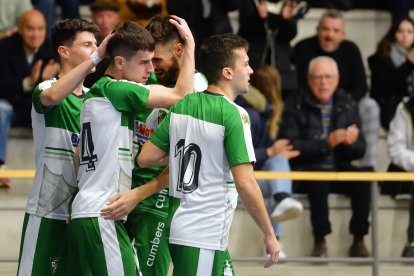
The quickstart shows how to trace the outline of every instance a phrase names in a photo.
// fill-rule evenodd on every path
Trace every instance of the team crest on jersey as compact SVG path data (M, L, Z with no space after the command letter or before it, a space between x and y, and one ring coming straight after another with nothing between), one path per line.
M250 122L249 117L247 113L243 113L242 112L241 117L243 124L250 124Z
M60 262L60 258L56 257L54 258L50 258L50 262L52 275L55 275L58 268L58 263Z
M75 147L77 147L79 140L79 134L73 133L72 132L71 139L72 145Z
M158 118L158 124L160 124L164 118L165 118L168 112L166 109L159 109Z

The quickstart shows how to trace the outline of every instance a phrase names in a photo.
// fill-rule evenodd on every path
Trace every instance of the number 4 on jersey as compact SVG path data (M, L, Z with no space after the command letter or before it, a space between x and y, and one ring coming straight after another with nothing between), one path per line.
M91 127L90 122L86 122L82 124L81 145L80 164L83 165L87 164L87 168L86 171L96 170L95 169L95 164L98 160L97 155L93 153L94 151L94 143L93 143Z
M190 193L194 191L198 188L198 178L200 170L201 160L202 155L200 147L196 144L192 143L185 147L185 138L178 141L175 147L175 157L179 159L178 161L179 165L179 176L177 187L177 191L184 193Z

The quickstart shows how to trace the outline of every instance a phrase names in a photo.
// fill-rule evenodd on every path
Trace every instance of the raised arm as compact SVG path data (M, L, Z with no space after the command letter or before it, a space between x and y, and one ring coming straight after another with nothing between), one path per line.
M253 171L253 166L249 163L234 166L231 170L236 184L236 188L242 200L243 204L251 216L264 234L264 241L266 248L266 253L270 255L268 260L263 267L267 268L277 262L280 248L264 204L264 201L259 187L256 181Z
M195 66L194 51L195 45L193 36L185 20L176 16L171 16L174 18L169 21L175 26L184 42L184 47L183 58L175 88L168 88L158 85L151 85L151 92L148 101L148 107L169 107L181 99L186 95L193 92L194 88L194 78Z
M67 96L75 90L83 81L86 76L96 65L104 56L106 51L106 47L109 40L112 35L110 35L104 39L104 40L95 52L87 59L82 63L58 80L54 85L47 89L43 91L40 95L40 99L43 106L49 106L56 105L62 101Z

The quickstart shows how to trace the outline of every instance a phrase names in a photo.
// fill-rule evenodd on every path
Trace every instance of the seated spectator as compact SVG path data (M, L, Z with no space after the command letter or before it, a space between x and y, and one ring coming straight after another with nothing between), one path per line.
M360 161L361 166L370 166L374 168L376 166L378 151L378 139L380 127L379 110L378 104L372 99L366 96L367 92L366 76L361 54L356 44L349 40L345 39L345 23L342 14L334 10L330 10L323 14L320 19L317 28L316 35L298 42L294 47L294 51L300 87L306 88L308 84L307 79L307 71L310 60L318 56L327 56L332 58L336 61L340 75L339 84L339 88L343 89L345 93L349 93L358 104L362 124L361 129L367 142L367 148L363 157Z
M100 0L96 1L90 5L90 9L92 14L92 21L99 27L99 32L96 38L98 46L99 46L103 39L107 36L118 26L120 22L119 11L120 7L115 1L111 0ZM84 86L90 88L97 81L103 76L110 62L108 58L104 58L101 62L97 64L95 71L87 76L84 81Z
M394 116L397 106L405 96L414 96L414 21L408 17L395 22L378 44L376 52L368 58L368 62L371 73L371 97L376 100L380 107L380 116L381 126L388 131L390 121Z
M32 9L32 5L30 0L2 0L0 3L0 39L6 38L10 36L17 31L17 23L22 13Z
M387 139L389 155L392 163L404 171L414 172L414 140L413 136L414 116L414 97L412 97L406 102L401 102L397 108L396 113L389 126L389 130ZM403 248L402 257L414 257L414 189L413 182L411 182L411 196L409 212L409 222L407 232L407 242Z
M264 171L283 172L289 172L290 168L288 160L301 154L289 144L289 140L283 139L276 140L283 110L283 102L281 92L281 79L277 69L268 65L257 68L251 78L251 84L259 90L268 101L264 112L260 113L255 109L243 104L251 119L253 145L255 150L256 160L255 169ZM292 191L292 181L289 179L272 179L268 180L258 180L264 198L267 199L267 207L269 215L273 220L273 226L280 239L281 234L281 227L279 223L288 220L296 218L302 213L303 207L301 203L291 197ZM283 252L278 256L282 257L286 255Z
M2 88L0 92L0 113L1 117L0 124L0 167L5 164L7 140L11 122L16 126L31 127L31 93L34 86L42 80L49 79L56 75L59 68L58 64L54 62L53 50L50 41L46 39L46 24L44 16L37 10L31 10L22 14L18 25L19 31L8 38L4 39L0 41L0 81L2 84Z
M355 169L351 166L351 161L361 158L364 154L366 146L361 130L361 125L357 105L350 95L344 92L338 87L340 77L336 61L329 57L321 56L311 60L309 64L308 83L309 89L304 90L302 95L297 95L286 102L286 108L284 113L279 137L289 139L294 148L300 152L300 156L290 159L293 170L331 171L342 170L350 171ZM368 233L369 225L370 185L359 182L342 183L313 181L299 187L307 190L309 200L314 240L314 246L311 256L316 257L327 257L327 249L325 236L331 232L331 225L329 219L328 196L329 192L340 192L351 196L352 216L349 229L355 240L350 248L349 255L353 257L367 257L369 253L362 238Z

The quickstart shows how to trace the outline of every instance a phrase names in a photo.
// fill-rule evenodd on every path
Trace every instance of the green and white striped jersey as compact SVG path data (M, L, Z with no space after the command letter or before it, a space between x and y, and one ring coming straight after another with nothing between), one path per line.
M165 167L140 168L137 163L137 158L141 150L142 145L146 142L169 111L164 108L147 108L146 110L136 114L134 125L134 149L137 153L134 159L134 166L132 180L132 188L138 187L146 183L156 177L163 171ZM164 190L159 193L155 194L148 198L142 201L133 209L132 213L140 213L138 212L150 213L160 217L165 218L168 216L168 202L165 198L168 194L168 190ZM194 75L194 92L201 92L207 89L208 84L204 75L198 71ZM151 83L156 84L157 82L155 74L152 74L152 79Z
M68 204L76 188L76 175L73 161L74 151L78 143L80 129L79 118L84 96L79 97L74 94L70 94L61 102L57 105L49 107L42 106L40 99L41 93L46 89L51 87L57 80L56 78L40 83L34 90L32 97L32 122L35 151L36 173L31 192L29 196L26 211L29 214L35 215L48 218L66 220L68 217ZM88 88L84 88L85 93Z
M124 80L115 80L108 76L104 76L93 85L85 99L81 114L80 157L80 167L78 173L78 186L79 190L73 202L72 209L72 218L91 217L99 217L101 210L110 197L121 191L131 187L131 177L133 165L132 160L132 137L134 114L146 110L150 91L148 86Z
M255 162L254 151L251 138L249 117L246 111L224 96L207 92L188 95L173 106L168 114L150 139L155 145L170 155L169 165L170 169L170 195L181 200L180 204L171 222L170 243L214 250L224 250L227 246L229 229L237 203L237 193L230 168L239 164Z

